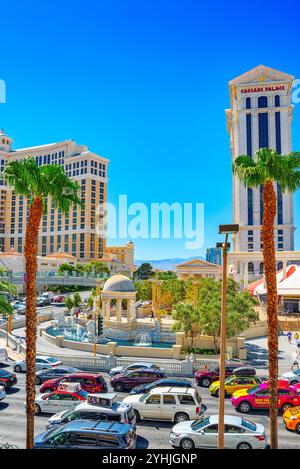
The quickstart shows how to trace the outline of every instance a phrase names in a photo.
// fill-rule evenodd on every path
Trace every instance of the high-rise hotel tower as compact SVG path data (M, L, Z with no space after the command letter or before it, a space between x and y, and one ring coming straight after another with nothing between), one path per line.
M39 237L39 254L44 256L55 253L61 249L67 253L71 254L82 261L102 258L105 251L105 236L101 234L97 228L103 228L103 220L104 208L106 200L108 160L92 152L85 146L77 144L72 140L67 140L62 142L14 150L12 148L12 139L2 130L0 134L0 174L8 161L19 160L33 156L37 165L54 164L62 165L70 178L78 182L81 188L82 207L72 207L67 215L57 211L49 199L47 211L42 220ZM12 248L19 253L23 253L24 236L29 209L27 197L15 195L11 188L5 185L4 179L0 175L0 251L8 251Z
M232 160L242 153L253 157L258 149L263 147L274 149L279 153L285 154L292 150L291 131L291 123L293 112L293 107L291 103L293 76L264 66L259 66L229 82L231 109L226 110L227 124L230 137ZM240 230L233 240L233 251L249 252L262 250L260 227L261 228L263 212L262 199L262 187L256 189L249 188L239 181L238 176L233 176L233 222L239 224ZM288 193L283 193L279 185L275 184L277 199L276 237L276 251L294 251L294 235L293 200L292 195ZM263 268L255 262L254 271L258 271Z

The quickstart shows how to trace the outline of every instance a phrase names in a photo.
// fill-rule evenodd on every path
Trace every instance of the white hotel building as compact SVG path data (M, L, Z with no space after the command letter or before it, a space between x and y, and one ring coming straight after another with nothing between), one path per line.
M292 151L291 124L293 113L293 106L291 102L292 86L294 77L285 73L263 66L259 66L229 82L231 109L226 110L227 125L230 137L230 144L232 160L242 153L253 157L258 149L264 147L276 149L278 153L284 154ZM232 260L238 273L245 271L251 275L263 273L263 267L261 253L262 248L261 239L261 228L263 212L262 199L262 187L256 189L248 188L239 180L237 176L233 176L233 222L239 224L240 228L239 233L234 236ZM277 199L277 216L275 228L275 237L278 267L282 267L284 261L284 251L294 251L294 235L293 196L288 193L282 193L280 186L276 183L275 188ZM244 266L242 266L237 262L238 256L233 254L241 253L240 259L243 257L242 253L250 253L244 257ZM255 252L260 253L255 260Z

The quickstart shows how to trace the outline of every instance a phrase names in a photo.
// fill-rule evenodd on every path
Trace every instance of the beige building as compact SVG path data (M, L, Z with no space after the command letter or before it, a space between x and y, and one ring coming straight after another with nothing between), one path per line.
M197 258L181 263L176 266L176 272L179 279L185 280L189 278L196 279L203 277L213 277L217 279L221 278L222 270L221 265L214 264Z
M35 159L37 165L52 164L58 164L63 166L67 175L78 183L81 188L82 207L72 208L67 216L54 208L52 202L48 200L47 214L43 216L39 239L39 254L43 256L54 254L61 249L82 261L101 258L105 250L105 237L97 235L97 228L103 226L103 215L100 210L105 207L107 188L107 168L110 161L98 155L89 150L86 146L77 144L72 140L15 150L12 149L12 139L2 130L0 134L0 173L4 170L6 162L31 157ZM29 210L27 198L22 196L15 195L11 189L5 185L4 180L0 179L0 251L8 252L11 248L22 254L23 248L24 234Z

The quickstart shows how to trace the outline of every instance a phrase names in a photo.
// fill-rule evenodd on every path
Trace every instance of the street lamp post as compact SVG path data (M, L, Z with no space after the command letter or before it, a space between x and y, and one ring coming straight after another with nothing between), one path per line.
M220 343L220 376L219 399L219 408L218 431L218 449L224 449L224 419L225 397L225 389L224 385L225 377L226 343L226 306L227 284L227 256L230 245L228 242L228 238L230 234L238 233L239 225L219 225L219 234L225 234L225 243L217 243L217 248L222 248L222 288L221 311L221 320Z

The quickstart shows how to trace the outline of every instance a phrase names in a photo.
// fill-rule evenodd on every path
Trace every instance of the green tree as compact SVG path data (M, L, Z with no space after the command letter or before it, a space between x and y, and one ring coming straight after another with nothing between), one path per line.
M191 348L194 344L194 337L199 331L199 311L192 306L194 305L181 302L175 305L172 314L173 318L175 322L173 326L173 331L183 331L187 335L191 336Z
M202 278L199 282L199 293L197 309L199 313L199 326L202 333L213 337L215 352L218 353L221 328L221 296L222 282L214 280L213 278ZM226 327L227 337L231 337L236 336L247 328L251 322L255 322L258 318L258 315L254 308L256 301L248 291L240 291L237 283L230 277L228 278L227 295L226 322Z
M186 283L182 280L177 279L179 278L169 278L171 279L161 281L161 306L169 311L171 311L174 305L184 300L186 292Z
M262 187L263 210L262 233L263 257L267 296L268 340L269 359L270 403L269 411L270 417L270 438L271 448L275 449L278 448L278 430L277 426L278 404L278 319L277 315L278 303L276 272L275 243L274 240L274 223L277 210L277 205L276 194L274 188L275 183L281 188L282 192L294 192L300 187L300 153L291 153L284 155L280 155L274 150L263 148L257 151L254 159L246 155L241 155L236 158L233 163L233 171L246 186L255 188Z
M80 204L80 200L77 194L79 188L77 184L68 179L62 167L57 165L51 165L37 166L33 158L23 158L25 159L8 162L3 172L7 184L13 189L14 193L28 198L30 202L29 215L26 227L24 252L26 277L26 361L27 365L26 380L26 412L27 416L26 433L26 448L31 449L34 445L35 387L36 337L37 320L36 315L36 283L38 240L39 230L42 216L45 211L48 197L52 199L55 207L65 213L69 211L71 204Z
M137 301L151 301L152 299L152 282L149 280L139 280L135 282L134 281L134 285L136 292L137 290Z
M67 272L69 274L73 273L75 270L75 266L67 263L64 263L60 265L58 271L60 274L64 274L64 272Z
M158 280L172 280L177 279L177 274L175 272L171 271L161 271L163 272L158 272L156 276Z
M135 273L135 277L138 279L142 280L146 280L153 277L155 274L155 273L151 264L149 263L142 263L138 268L136 272Z
M73 300L71 296L67 296L65 299L65 306L66 306L69 313L72 309L74 305Z
M110 269L107 263L100 261L92 261L91 264L92 268L93 267L95 274L99 274L110 275L111 270Z
M82 299L80 294L77 292L75 292L73 296L73 306L74 308L78 308L82 303Z

